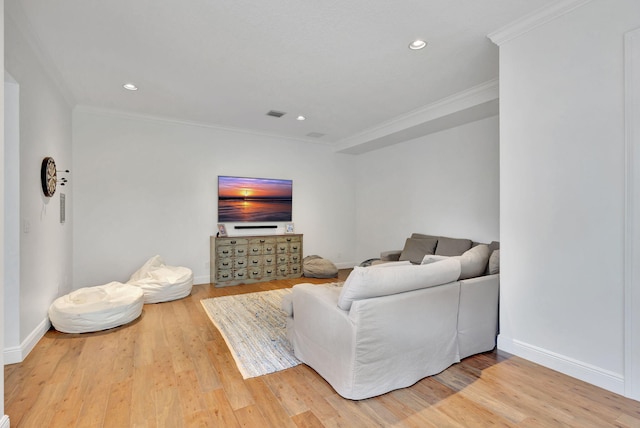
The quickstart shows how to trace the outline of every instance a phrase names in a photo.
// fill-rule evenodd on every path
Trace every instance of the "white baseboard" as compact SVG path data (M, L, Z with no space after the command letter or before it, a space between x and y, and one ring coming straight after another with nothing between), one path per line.
M203 275L199 276L194 276L193 284L196 285L204 284L208 284L211 283L210 279L211 279L210 275Z
M625 388L623 375L618 374L569 357L532 345L500 335L498 338L498 349L531 361L546 367L618 394L624 395Z
M15 347L5 348L3 352L4 364L13 364L22 362L48 330L51 326L49 319L45 318L28 336L20 345L19 347Z
M336 267L338 267L338 269L350 269L360 264L357 262L339 262L341 263L336 263Z
M0 428L10 428L10 423L9 416L4 414L0 420Z

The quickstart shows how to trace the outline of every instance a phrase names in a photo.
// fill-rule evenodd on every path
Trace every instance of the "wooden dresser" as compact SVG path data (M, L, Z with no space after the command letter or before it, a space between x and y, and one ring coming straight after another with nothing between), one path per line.
M302 276L302 256L303 234L288 234L286 235L271 235L228 237L210 237L210 256L211 282L219 287L267 281L286 278L297 278Z

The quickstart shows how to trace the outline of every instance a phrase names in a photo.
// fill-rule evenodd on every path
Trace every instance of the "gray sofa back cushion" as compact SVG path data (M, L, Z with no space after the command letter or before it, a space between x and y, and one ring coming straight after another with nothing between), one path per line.
M451 256L457 256L461 255L466 251L470 249L472 245L472 241L468 239L462 239L443 237L439 237L435 253L436 255Z
M437 238L427 238L423 239L407 238L405 244L404 248L399 258L400 261L404 261L408 260L412 263L417 264L421 263L425 255L429 254L433 255L438 241Z

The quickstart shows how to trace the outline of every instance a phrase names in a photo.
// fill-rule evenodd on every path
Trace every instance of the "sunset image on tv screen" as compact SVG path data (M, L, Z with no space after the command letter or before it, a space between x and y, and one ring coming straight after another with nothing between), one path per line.
M292 180L238 177L218 176L218 222L250 222L273 221L292 221Z

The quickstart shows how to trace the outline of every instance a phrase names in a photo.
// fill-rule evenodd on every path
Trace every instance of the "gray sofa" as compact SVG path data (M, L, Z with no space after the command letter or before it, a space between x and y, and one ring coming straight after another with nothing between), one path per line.
M488 244L471 245L471 249L455 256L431 254L436 259L419 265L406 260L368 267L355 267L344 284L299 284L294 286L291 295L283 303L283 309L288 313L287 334L297 358L315 370L342 396L349 399L364 399L411 385L424 377L436 374L465 357L494 349L498 325L499 274L484 275L484 268L481 276L462 278L466 263L476 264L477 256L486 257Z

